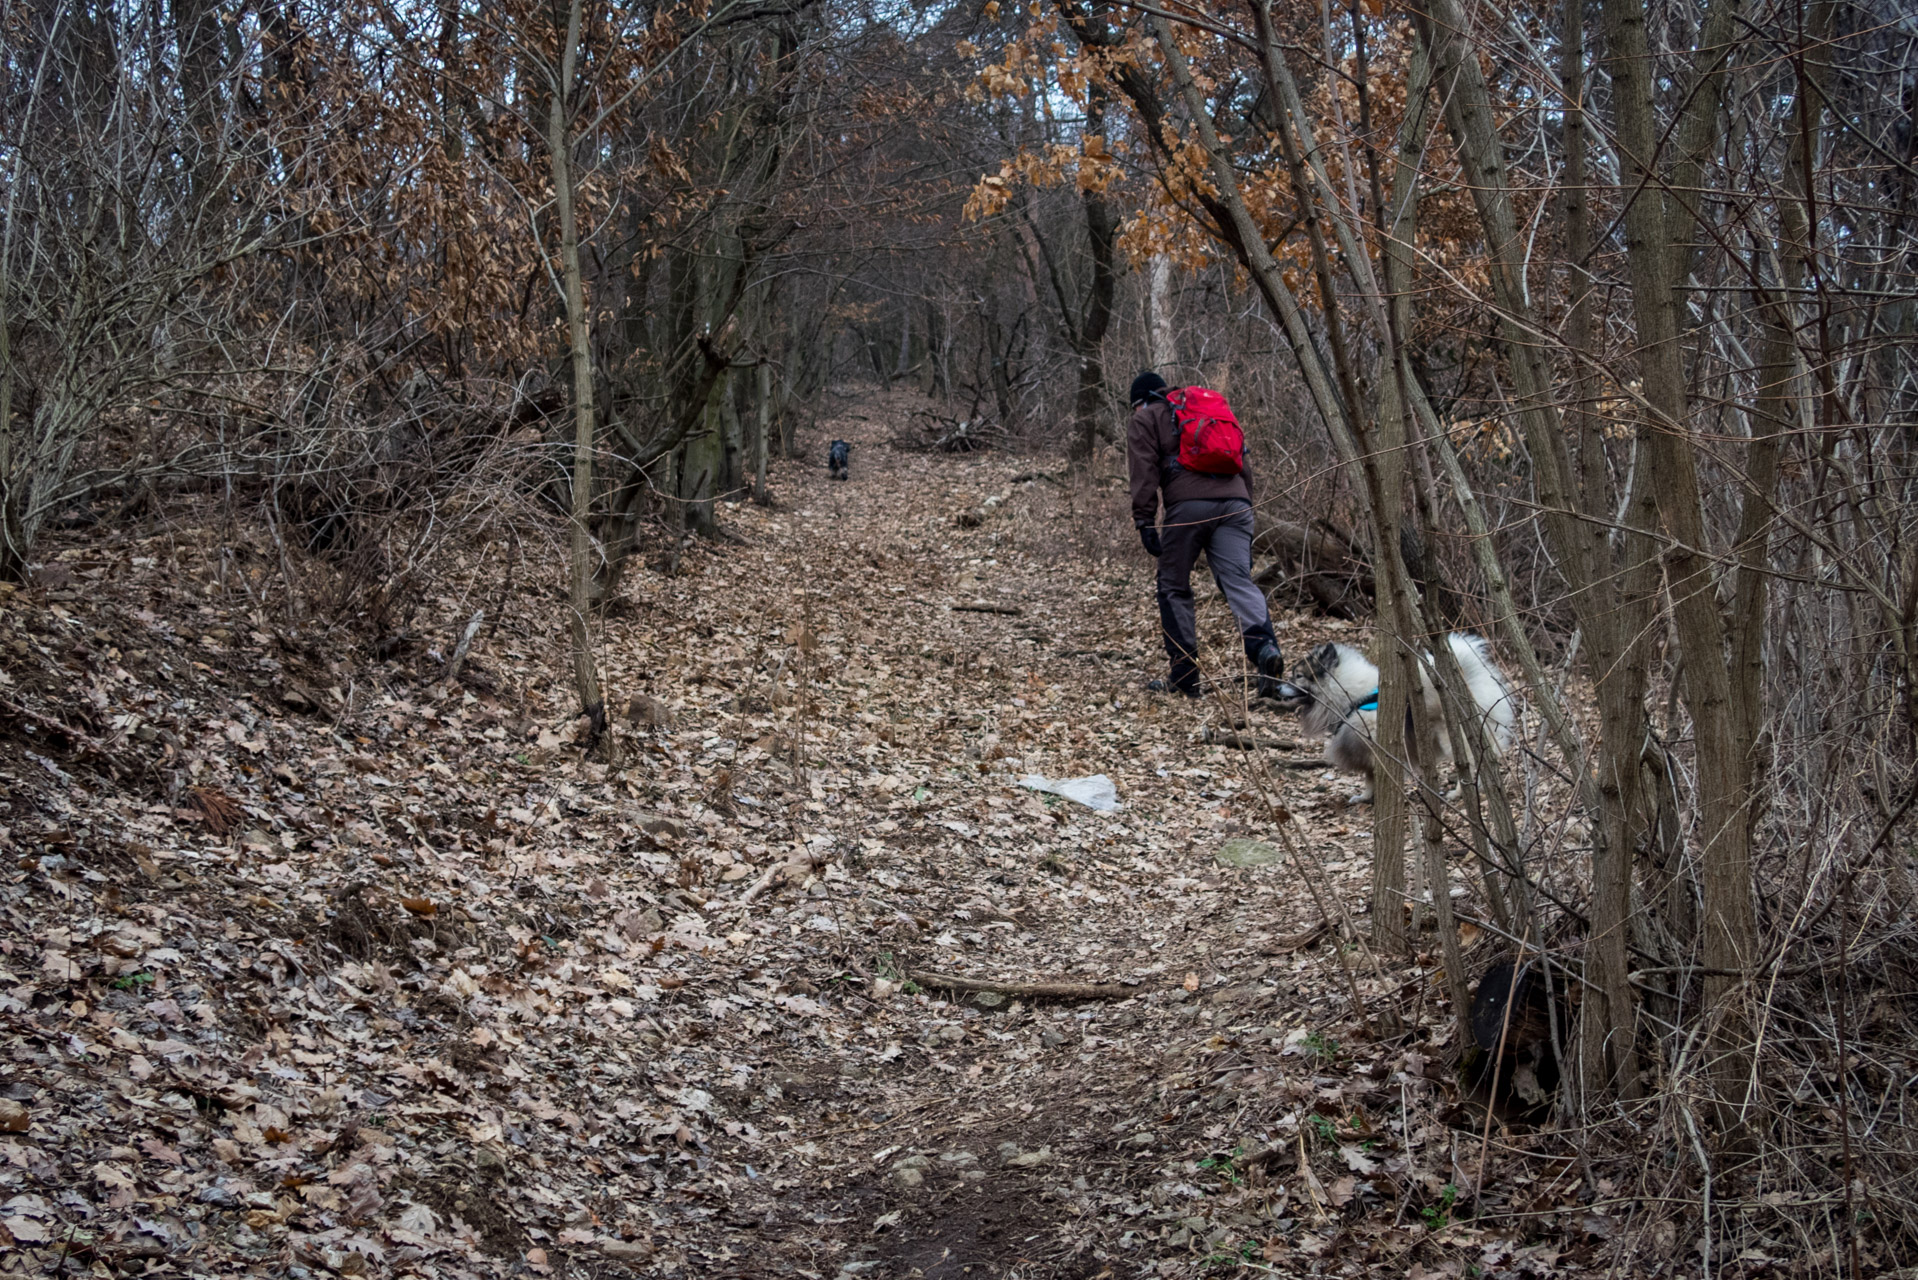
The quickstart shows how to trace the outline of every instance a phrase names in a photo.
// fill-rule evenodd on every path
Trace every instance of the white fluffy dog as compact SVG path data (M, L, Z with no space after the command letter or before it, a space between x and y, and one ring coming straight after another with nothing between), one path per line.
M1328 643L1310 653L1284 698L1301 712L1306 728L1326 734L1325 759L1337 769L1366 777L1365 788L1350 803L1363 803L1373 799L1373 751L1378 713L1379 669L1359 651L1343 644ZM1463 674L1494 751L1503 752L1509 745L1515 722L1514 696L1503 676L1492 663L1486 642L1477 636L1451 632L1446 641ZM1436 725L1439 758L1449 763L1455 758L1451 741L1443 725L1439 697L1432 681L1433 665L1430 654L1424 654L1420 669L1422 703L1430 723Z

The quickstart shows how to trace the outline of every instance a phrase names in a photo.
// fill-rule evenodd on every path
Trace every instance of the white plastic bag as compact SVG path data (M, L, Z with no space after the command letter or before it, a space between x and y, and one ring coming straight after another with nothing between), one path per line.
M1054 780L1033 773L1020 779L1019 785L1029 789L1061 796L1099 812L1114 812L1120 808L1114 783L1104 774L1067 779Z

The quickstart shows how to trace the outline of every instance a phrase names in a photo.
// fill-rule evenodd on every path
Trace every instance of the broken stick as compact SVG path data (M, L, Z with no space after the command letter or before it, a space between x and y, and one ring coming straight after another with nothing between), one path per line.
M445 668L445 679L452 683L458 681L472 643L485 617L485 609L475 610L466 626Z
M783 877L808 875L818 871L825 866L828 859L823 855L810 852L802 847L789 856L785 861L773 864L760 876L735 900L737 905L748 905L769 888L774 887Z
M126 776L135 776L140 772L140 767L125 760L112 748L62 721L36 712L5 699L0 699L0 713L20 720L44 732L64 737L81 758L94 758L104 762L113 772Z
M1324 919L1301 933L1280 937L1261 949L1261 954L1274 955L1290 953L1315 944L1331 931L1330 921Z
M1296 750L1300 746L1296 740L1262 736L1208 727L1204 730L1202 739L1205 744L1245 749L1266 748L1281 750Z
M771 866L749 886L745 890L736 901L739 906L749 905L761 894L771 887L784 875L810 869L809 864L793 860L789 860Z
M1116 983L1036 982L1016 982L945 975L920 971L908 971L906 976L918 986L964 992L989 992L1015 997L1064 1000L1087 1000L1128 999L1148 993L1154 988Z
M973 612L1017 616L1023 613L1022 607L980 602L976 603L952 604L948 607L954 612Z

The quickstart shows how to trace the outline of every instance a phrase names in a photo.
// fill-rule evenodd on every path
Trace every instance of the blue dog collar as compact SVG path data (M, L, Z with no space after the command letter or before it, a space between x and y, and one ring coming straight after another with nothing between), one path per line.
M1377 711L1379 706L1379 699L1380 695L1378 690L1374 690L1365 700L1355 705L1354 710L1359 711Z

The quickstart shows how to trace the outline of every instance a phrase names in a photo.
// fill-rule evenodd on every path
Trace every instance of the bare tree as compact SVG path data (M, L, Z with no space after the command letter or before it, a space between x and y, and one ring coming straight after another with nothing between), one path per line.
M196 334L228 327L232 302L200 288L210 275L257 251L263 243L256 208L226 199L241 157L212 143L192 149L198 161L190 182L172 168L174 110L203 120L220 85L203 57L189 60L199 74L175 80L146 73L146 58L169 56L173 31L148 9L63 4L14 10L3 74L5 210L0 210L0 578L25 579L40 532L52 512L85 497L99 478L75 480L75 464L99 437L100 427L165 383Z

